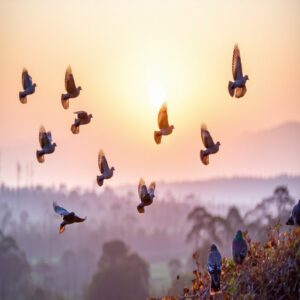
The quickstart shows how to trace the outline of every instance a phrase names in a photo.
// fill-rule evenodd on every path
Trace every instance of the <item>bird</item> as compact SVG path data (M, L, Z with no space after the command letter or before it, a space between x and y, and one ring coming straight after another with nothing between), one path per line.
M300 226L300 199L297 204L294 206L290 217L286 223L286 225L296 225Z
M234 81L229 81L228 86L228 90L231 97L235 96L237 98L243 97L246 94L247 90L246 85L246 81L250 79L249 78L248 75L243 76L241 59L240 55L240 51L238 46L237 43L234 47L232 63L232 72Z
M206 150L200 150L200 158L202 162L204 165L208 165L209 163L209 155L217 153L219 150L220 145L221 145L219 141L216 143L215 144L208 130L207 131L207 126L204 124L202 124L201 129L201 138L203 143L206 148Z
M75 223L79 223L83 222L88 218L81 218L77 216L74 212L68 212L65 208L61 207L55 202L53 202L53 205L54 211L62 217L63 217L63 221L60 225L59 232L61 235L65 230L65 226L68 225Z
M100 187L102 186L105 179L110 179L113 175L115 168L113 167L109 168L105 155L103 151L104 150L99 150L98 157L98 164L101 175L99 176L97 176L97 182Z
M143 213L145 212L144 207L147 206L151 205L153 202L153 198L155 197L155 193L154 195L156 185L155 182L151 182L147 190L147 187L142 177L139 182L138 189L139 199L140 197L141 202L137 207L137 209L139 213Z
M61 97L61 102L64 109L68 109L69 107L69 99L71 98L75 98L79 96L80 92L82 89L79 85L77 88L75 82L74 77L72 71L71 66L68 66L66 70L65 77L65 88L67 92L66 94L62 94Z
M238 230L233 240L232 245L232 251L233 259L236 264L242 264L247 254L248 249L247 244L243 237L242 231L240 230Z
M36 85L37 87L36 83L32 83L32 78L29 74L26 68L23 68L22 75L22 81L23 91L20 91L19 94L19 99L22 104L26 104L27 102L27 96L33 94L35 91Z
M170 135L175 128L172 124L170 127L168 120L167 104L165 102L161 107L158 116L158 123L159 131L154 131L154 139L157 145L161 143L161 139L163 135Z
M42 126L41 125L39 132L39 140L40 146L42 149L36 151L36 156L39 163L43 163L44 161L44 155L46 154L50 154L54 152L57 145L56 143L52 143L52 135L50 131L46 132L45 128Z
M215 244L212 244L210 250L209 256L208 257L208 261L207 265L208 271L211 277L211 292L215 293L219 291L220 289L220 281L222 265L222 257Z
M92 114L88 114L87 112L83 111L76 111L78 112L74 112L74 114L77 114L77 118L75 118L74 122L71 127L71 130L73 134L78 134L79 132L80 125L84 125L89 123L91 122Z

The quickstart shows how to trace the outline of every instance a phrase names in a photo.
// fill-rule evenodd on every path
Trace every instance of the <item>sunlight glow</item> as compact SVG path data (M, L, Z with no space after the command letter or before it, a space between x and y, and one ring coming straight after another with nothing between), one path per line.
M155 109L159 109L161 105L165 102L167 98L165 90L162 85L158 82L151 82L149 85L148 90L149 100Z

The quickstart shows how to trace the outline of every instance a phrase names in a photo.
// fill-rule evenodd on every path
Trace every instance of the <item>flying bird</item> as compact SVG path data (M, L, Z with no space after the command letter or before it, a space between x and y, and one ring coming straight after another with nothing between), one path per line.
M300 226L300 199L298 203L299 204L296 204L293 208L292 213L290 217L286 223L286 225L296 225Z
M99 186L102 186L105 179L110 179L113 175L115 168L113 167L109 168L105 155L103 151L104 150L100 150L98 154L98 164L101 175L99 176L97 176L97 182Z
M243 97L246 94L247 90L246 85L246 81L250 79L249 78L248 75L243 76L241 59L240 55L240 51L238 45L236 44L234 48L233 54L232 65L232 71L234 82L230 81L229 80L228 86L228 90L231 97L235 96L237 98Z
M27 96L32 94L35 92L36 84L34 83L32 83L32 78L29 74L26 68L23 68L22 75L22 81L23 91L20 91L19 94L19 99L22 104L28 103L27 102Z
M158 123L159 131L154 131L154 139L157 145L161 143L161 139L163 135L170 135L175 128L172 124L170 127L168 120L167 104L166 106L165 102L161 107L158 116Z
M69 212L64 208L60 207L56 202L53 202L53 207L55 212L63 218L63 222L60 224L59 233L63 233L65 230L65 226L68 225L75 223L80 223L85 221L86 220L86 216L85 218L81 218L77 216L76 215L74 212Z
M66 68L65 79L65 88L67 92L66 94L62 94L61 97L61 102L64 109L68 109L69 107L69 99L78 97L82 88L80 86L76 87L76 86L72 71L71 66L68 66L67 70Z
M215 244L211 245L210 253L208 259L208 263L207 265L208 271L211 277L211 290L214 294L214 292L218 292L220 289L220 281L222 265L222 257Z
M206 148L206 150L200 150L200 158L201 160L204 165L208 165L209 163L209 155L217 153L219 150L220 142L214 143L214 142L208 130L207 131L207 126L204 124L202 124L201 129L201 138L203 143Z
M147 206L151 205L155 196L155 193L154 195L156 185L155 182L151 182L148 189L147 188L147 187L144 180L141 178L139 182L138 189L139 199L140 197L141 202L137 207L137 209L139 213L143 213L145 212L144 207Z
M41 125L39 132L39 140L40 146L42 149L36 151L36 156L39 163L43 163L44 161L44 155L53 153L55 151L56 143L52 143L52 135L50 131L48 132L46 132L45 128L42 126Z
M75 118L74 122L71 127L71 130L73 134L78 134L79 132L80 125L84 125L89 123L91 122L92 114L88 114L87 112L83 111L78 111L73 113L77 114L77 118Z
M242 231L240 230L238 230L233 240L232 247L232 251L233 259L236 264L242 264L247 254L248 249L247 244L243 237Z

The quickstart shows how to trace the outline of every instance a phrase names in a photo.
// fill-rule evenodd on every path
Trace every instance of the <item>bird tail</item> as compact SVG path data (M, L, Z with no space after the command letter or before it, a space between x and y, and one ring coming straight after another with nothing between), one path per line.
M65 223L64 222L60 224L59 233L62 234L65 230Z
M286 223L286 225L295 225L294 222L293 218L291 217L293 216L291 216Z
M208 165L209 163L209 154L205 154L207 153L203 150L201 150L200 153L200 158L202 162L204 165Z
M137 207L138 212L140 213L144 213L145 211L144 206L141 202Z
M44 161L44 151L43 150L39 151L41 150L37 150L36 153L36 157L39 163L43 163Z
M24 96L22 92L19 92L19 99L22 104L26 104L27 102L27 98L25 94Z
M69 107L69 98L67 94L62 94L61 98L61 102L64 109L68 109Z
M101 187L103 185L104 179L102 176L97 176L97 184Z
M154 139L156 143L156 144L160 144L161 142L162 135L160 131L154 131Z
M219 291L220 289L220 272L216 271L214 271L211 275L211 292L213 292L214 293Z
M235 96L234 95L234 90L235 90L233 86L234 83L231 81L229 81L228 86L228 91L231 97Z
M78 134L79 132L79 124L77 127L74 123L73 125L72 123L71 130L73 134Z

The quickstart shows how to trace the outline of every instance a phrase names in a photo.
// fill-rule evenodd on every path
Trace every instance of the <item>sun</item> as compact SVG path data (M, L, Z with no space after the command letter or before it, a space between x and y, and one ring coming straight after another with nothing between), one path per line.
M162 84L158 82L151 82L148 87L148 97L150 102L153 106L156 109L160 108L161 105L165 102L166 102L167 98L165 90Z

